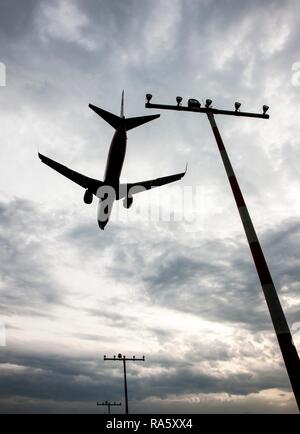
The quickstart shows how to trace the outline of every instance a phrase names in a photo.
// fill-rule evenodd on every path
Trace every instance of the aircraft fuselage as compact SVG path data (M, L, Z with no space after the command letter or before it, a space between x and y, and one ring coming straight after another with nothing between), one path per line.
M98 207L98 224L101 229L104 229L109 219L113 204L119 193L120 177L126 153L127 141L127 137L125 124L124 120L116 130L112 139L108 155L105 171L104 180L104 184L109 187L113 187L115 194L114 196L105 193L106 187L101 187L101 189L104 193L100 195Z
M119 182L122 169L125 157L127 144L127 137L125 125L125 122L123 123L116 130L112 139L108 155L106 166L104 180L104 184L111 185L117 189L119 186Z

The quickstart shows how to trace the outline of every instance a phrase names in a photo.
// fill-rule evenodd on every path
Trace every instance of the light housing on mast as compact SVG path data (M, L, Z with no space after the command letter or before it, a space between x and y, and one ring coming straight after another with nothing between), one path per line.
M238 111L241 106L241 103L239 102L235 102L235 111Z
M263 107L263 114L266 114L267 110L268 112L269 106L265 105L263 105L262 109Z
M201 106L200 102L197 99L191 98L188 101L188 107L191 108L200 108Z
M176 100L178 107L181 103L183 98L181 96L177 96L176 99Z
M211 106L212 102L212 100L210 99L206 99L206 103L205 104L206 108L209 108Z
M150 102L152 98L152 94L148 94L150 93L146 94L146 99L148 103Z

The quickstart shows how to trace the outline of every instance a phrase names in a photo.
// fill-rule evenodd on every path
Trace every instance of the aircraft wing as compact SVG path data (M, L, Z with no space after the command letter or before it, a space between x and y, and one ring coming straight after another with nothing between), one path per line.
M100 181L92 178L90 178L75 171L49 158L39 153L37 153L42 162L58 172L79 185L85 189L89 189L92 193L96 194L97 189L104 183Z
M138 193L154 188L168 184L176 181L181 179L186 173L187 167L184 172L168 176L158 178L150 180L137 182L133 183L124 184L120 184L119 199L128 195L131 196L134 194Z

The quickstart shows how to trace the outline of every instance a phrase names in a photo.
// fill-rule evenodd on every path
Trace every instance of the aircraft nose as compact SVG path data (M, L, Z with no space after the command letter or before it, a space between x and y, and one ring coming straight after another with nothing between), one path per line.
M103 230L104 230L105 227L108 221L102 221L98 220L98 224L100 229Z

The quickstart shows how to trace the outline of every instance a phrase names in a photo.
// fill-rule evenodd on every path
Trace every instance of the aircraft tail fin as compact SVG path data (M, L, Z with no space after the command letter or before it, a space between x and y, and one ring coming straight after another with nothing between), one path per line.
M120 117L98 107L91 104L88 104L90 108L107 122L114 128L117 129L125 121L125 127L127 131L137 127L143 124L153 120L159 117L159 114L146 116L128 118L126 119L124 115L124 90L122 91L121 106Z
M121 106L120 117L123 118L125 118L124 113L124 90L122 91Z

